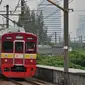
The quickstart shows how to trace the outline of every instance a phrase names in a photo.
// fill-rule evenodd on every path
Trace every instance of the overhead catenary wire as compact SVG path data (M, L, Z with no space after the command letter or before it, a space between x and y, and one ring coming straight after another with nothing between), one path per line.
M40 6L40 5L44 7L41 7L39 9L45 8L51 5L52 7L52 4L44 4L43 3L39 5ZM57 5L61 4L59 2L63 1L61 0L55 2L59 4ZM44 6L42 5L46 5Z
M20 0L19 0L16 7L15 8L14 13L13 11L12 16L16 11L19 5Z
M0 6L1 4L3 0L1 0L0 2Z
M44 0L37 6L39 6L46 0Z
M70 0L69 3L69 4L74 1L72 0Z
M61 10L58 10L54 11L54 12L50 14L43 18L46 19L51 16L55 14L57 12ZM44 5L42 3L46 0L44 0L37 6L42 5ZM48 4L45 6L40 8L41 9L46 7L47 6L49 6L49 4ZM59 1L56 2L58 3L63 0L59 0Z
M57 10L53 12L52 13L45 17L43 18L46 19L51 16L55 14L57 12L61 10Z
M38 4L38 6L43 5L43 3L45 0L42 1L42 2ZM52 4L44 4L47 5L42 8L44 8ZM61 0L57 2L63 1ZM37 8L32 9L35 10ZM41 10L36 10L39 11Z
M14 21L11 19L7 17L3 14L0 14L2 16L6 18L15 24L21 27L23 26L20 24L15 21Z
M85 10L74 10L74 12L85 12Z
M54 12L43 18L46 19L51 16L55 14L57 11L54 11ZM70 3L74 0L70 0L69 3ZM42 3L45 1L46 0L43 0ZM50 4L45 5L48 6ZM63 0L59 0L61 1ZM59 9L58 11L60 11ZM44 8L45 8L45 7L44 6Z
M25 6L27 11L30 11L28 10L32 11L30 10L28 5L27 4L25 0L24 1L24 5L25 3L24 7Z
M69 5L72 1L73 3L73 0L69 0ZM63 1L65 0L61 0L59 1Z

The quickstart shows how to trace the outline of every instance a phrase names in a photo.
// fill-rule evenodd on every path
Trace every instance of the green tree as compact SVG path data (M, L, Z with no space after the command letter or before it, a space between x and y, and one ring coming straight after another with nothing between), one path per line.
M19 18L18 23L22 25L24 28L26 32L30 32L38 35L38 38L39 44L46 44L50 42L50 39L47 35L47 27L44 26L43 14L41 10L40 14L36 17L34 9L33 11L30 11L29 6L28 9L25 9L24 12L23 16L20 15Z
M25 9L24 7L24 12L23 17L20 13L18 23L22 25L23 28L24 26L25 31L29 31L28 30L26 27L27 23L28 25L30 20L31 20L30 13L30 8L28 6L28 9Z
M38 27L37 32L39 39L39 44L46 44L50 43L51 40L50 39L47 34L47 30L48 28L44 26L44 25L43 12L41 10L40 13L38 17L37 18L37 23L36 23Z

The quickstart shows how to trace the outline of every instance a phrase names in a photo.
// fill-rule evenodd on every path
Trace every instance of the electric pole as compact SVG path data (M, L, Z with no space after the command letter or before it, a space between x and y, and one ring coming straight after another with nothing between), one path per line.
M82 50L82 43L83 45L82 38L82 34L80 37L80 47Z
M8 29L9 25L9 18L8 20L9 16L9 5L6 5L6 18L7 16L6 21L6 26Z
M57 33L55 31L55 46L57 42Z
M24 0L21 0L21 14L23 17L24 13Z
M68 72L68 12L64 12L64 72ZM64 0L64 9L67 9L68 11L68 0Z
M21 0L21 21L23 27L24 14L24 0Z
M61 36L59 36L59 45L61 42Z
M62 10L63 10L64 14L64 85L68 85L68 77L65 73L69 72L68 71L69 66L68 65L68 11L69 13L68 4L68 0L64 0L64 8L61 7L50 0L46 0L48 1L54 5Z
M64 0L64 8L63 8L60 6L56 4L50 0L46 0L48 1L60 9L64 12L64 72L68 72L68 11L69 13L68 4L68 0Z
M64 85L68 85L68 78L66 74L65 73L69 72L68 71L69 66L69 62L67 61L69 61L68 58L68 51L69 45L68 47L69 38L68 40L69 33L68 29L69 31L68 26L68 12L65 11L64 13ZM68 9L68 0L64 0L64 9Z

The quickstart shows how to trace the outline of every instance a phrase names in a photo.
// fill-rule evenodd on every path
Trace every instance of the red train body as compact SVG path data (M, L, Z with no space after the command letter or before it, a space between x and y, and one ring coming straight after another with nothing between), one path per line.
M19 32L15 33L7 33L3 35L2 35L0 43L1 47L0 45L1 49L0 47L0 73L5 75L6 76L10 78L26 78L31 77L35 74L36 68L36 62L37 46L37 36L31 33L24 33Z

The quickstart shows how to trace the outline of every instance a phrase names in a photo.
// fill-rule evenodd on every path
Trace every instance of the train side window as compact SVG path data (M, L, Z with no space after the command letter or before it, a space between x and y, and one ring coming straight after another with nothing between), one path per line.
M36 47L34 42L26 42L26 46L25 44L26 49L26 53L31 52L35 52L36 50L35 49Z
M13 42L11 41L5 41L2 43L2 47L4 52L9 52L7 53L13 52Z

